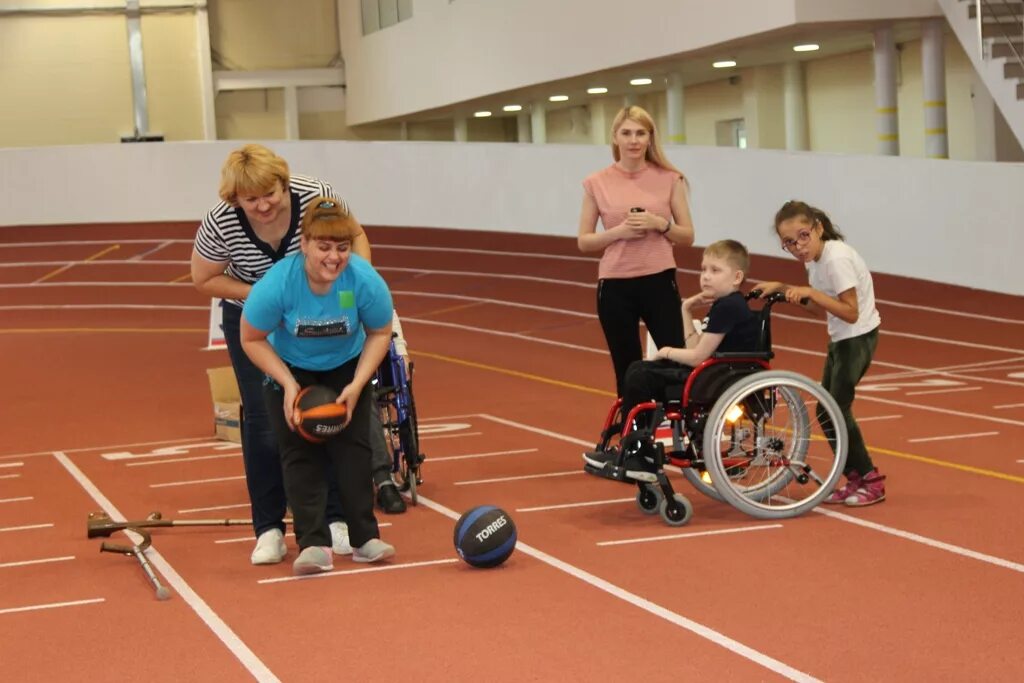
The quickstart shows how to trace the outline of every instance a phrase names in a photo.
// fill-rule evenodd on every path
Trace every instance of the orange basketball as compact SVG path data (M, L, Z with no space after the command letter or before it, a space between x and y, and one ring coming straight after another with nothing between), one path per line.
M340 433L344 427L347 413L346 405L335 403L339 393L324 385L312 385L301 390L297 396L293 409L297 416L297 431L306 440L313 443L322 443Z

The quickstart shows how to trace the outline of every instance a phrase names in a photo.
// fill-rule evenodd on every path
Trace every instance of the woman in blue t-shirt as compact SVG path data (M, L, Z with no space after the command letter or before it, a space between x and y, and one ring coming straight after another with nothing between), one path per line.
M342 500L355 562L372 562L393 556L394 548L381 540L373 509L369 421L374 408L368 383L389 349L392 327L392 297L383 279L366 260L352 252L352 241L361 233L358 222L334 198L317 197L302 216L301 251L277 262L253 287L244 305L241 327L241 345L253 363L267 374L264 395L269 418L279 443L286 494L292 508L296 538L301 552L292 567L298 575L332 570L331 538L324 512L327 484L322 463L325 456L332 462ZM320 445L305 441L295 430L293 406L301 387L324 384L339 392L338 402L347 405L349 419L347 427L337 436Z

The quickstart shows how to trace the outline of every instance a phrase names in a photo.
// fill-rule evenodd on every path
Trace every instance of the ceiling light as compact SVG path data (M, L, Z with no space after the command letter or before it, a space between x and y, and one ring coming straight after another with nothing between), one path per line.
M733 60L724 60L722 61L718 61L714 62L712 66L715 68L724 68L735 67L737 63Z
M793 47L793 51L798 52L807 52L814 51L818 50L820 46L817 44L801 44Z
M478 118L482 118L489 117L492 115L492 111L478 111L474 113L474 117Z
M566 95L554 95L547 98L552 102L561 102L566 101L570 98Z
M652 84L652 79L648 78L637 78L630 80L630 84L635 86L648 85Z
M586 89L588 94L604 94L608 92L608 89L605 87L594 87Z
M503 107L503 111L510 112L517 112L522 110L522 105L506 105Z

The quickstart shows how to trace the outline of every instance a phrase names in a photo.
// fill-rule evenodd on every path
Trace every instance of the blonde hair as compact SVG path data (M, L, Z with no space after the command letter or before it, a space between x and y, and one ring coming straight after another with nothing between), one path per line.
M288 163L269 149L259 144L247 144L229 154L222 168L219 192L219 196L225 203L238 207L238 195L258 196L270 192L279 181L283 190L288 192L290 175Z
M748 271L750 263L749 253L746 247L741 243L735 240L728 239L715 242L707 246L704 252L705 255L723 259L736 269L744 273L744 280Z
M324 196L318 196L312 200L303 215L301 223L301 236L308 240L316 240L351 241L363 232L360 225L348 211L347 206L335 198Z
M618 130L627 119L636 122L645 128L649 135L649 143L645 153L646 161L667 170L678 173L685 182L685 177L682 172L667 160L660 144L660 139L656 131L656 127L652 118L648 112L639 106L628 106L619 111L612 123L612 142L611 146L614 160L620 161L620 152L614 139Z

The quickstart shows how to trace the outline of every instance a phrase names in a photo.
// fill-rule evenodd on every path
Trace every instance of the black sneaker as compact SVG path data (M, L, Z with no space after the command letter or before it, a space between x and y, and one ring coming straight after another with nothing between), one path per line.
M384 513L389 514L400 514L406 512L406 505L396 486L392 483L388 482L378 486L377 497L377 504Z
M639 453L633 453L625 457L622 466L626 477L638 481L653 483L657 482L657 476L653 463L646 459Z

